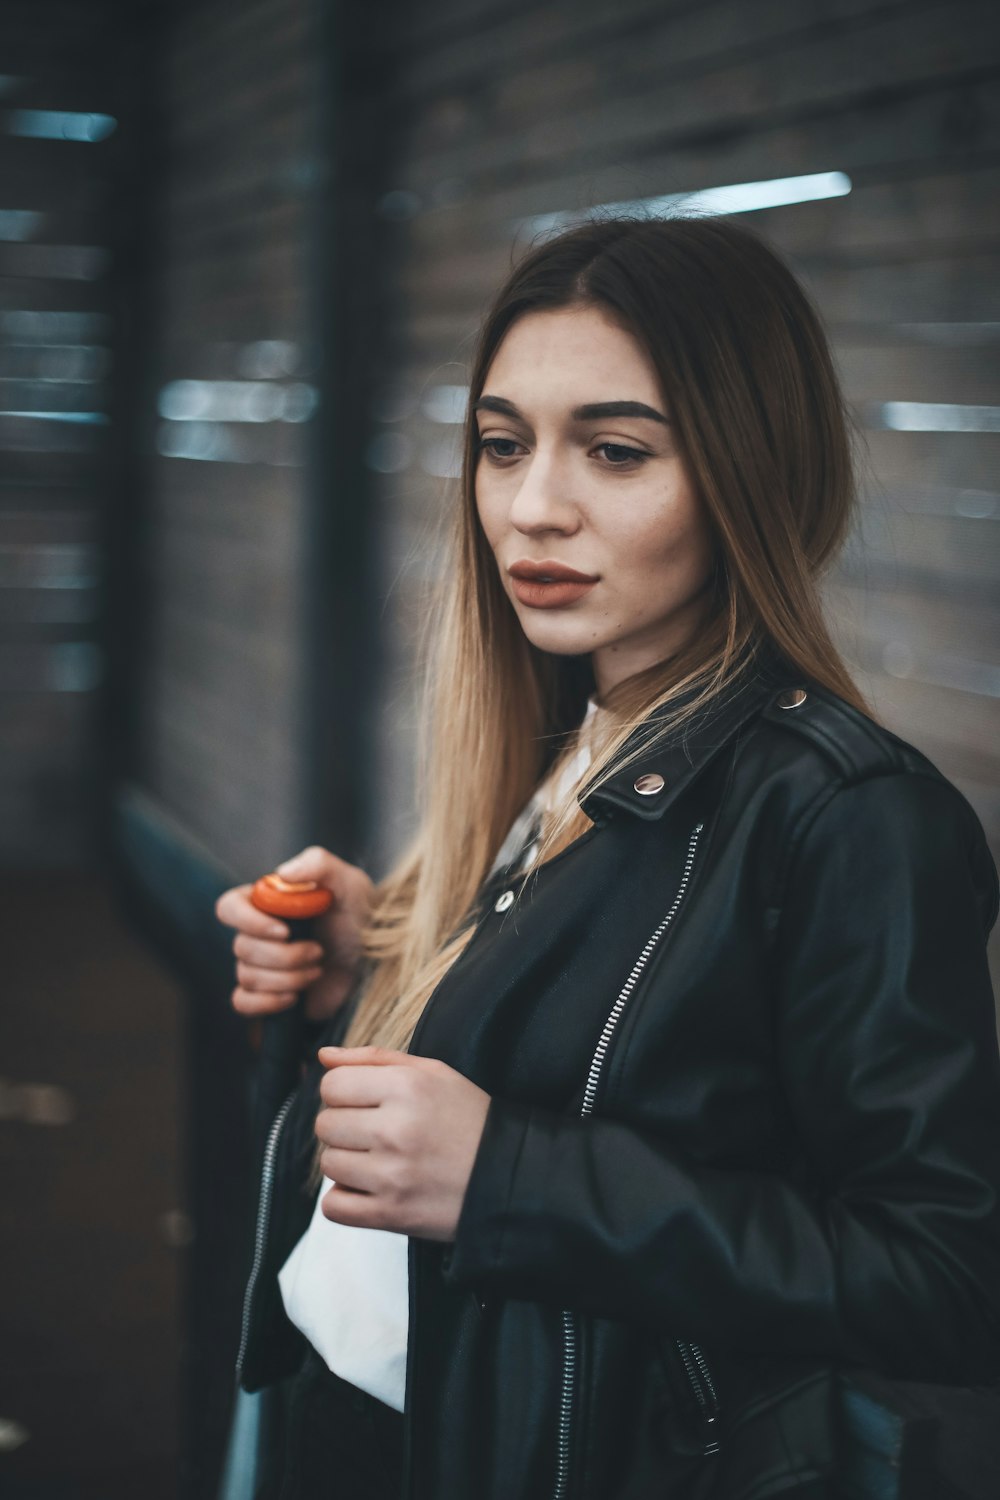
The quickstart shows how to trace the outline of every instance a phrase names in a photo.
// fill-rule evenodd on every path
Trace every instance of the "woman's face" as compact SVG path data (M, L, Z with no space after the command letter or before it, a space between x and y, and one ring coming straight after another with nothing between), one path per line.
M491 364L474 415L480 438L474 486L478 513L499 568L501 581L528 639L541 650L557 654L591 654L598 694L674 653L697 627L707 604L714 549L702 507L682 464L656 374L640 344L605 312L593 306L525 314L508 330ZM583 575L580 580L548 581L555 570Z

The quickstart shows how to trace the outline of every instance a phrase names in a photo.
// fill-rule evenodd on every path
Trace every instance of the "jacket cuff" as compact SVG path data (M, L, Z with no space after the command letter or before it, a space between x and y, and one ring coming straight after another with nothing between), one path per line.
M507 1238L511 1229L511 1206L517 1201L518 1218L544 1216L545 1165L539 1166L536 1150L526 1149L536 1111L530 1106L492 1097L452 1244L447 1247L442 1263L444 1281L459 1287L487 1282L504 1264Z

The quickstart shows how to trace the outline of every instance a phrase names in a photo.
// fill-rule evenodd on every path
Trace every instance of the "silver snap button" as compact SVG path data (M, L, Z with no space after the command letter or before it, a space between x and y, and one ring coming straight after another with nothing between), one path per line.
M637 778L634 783L634 790L639 794L645 796L656 795L664 789L665 783L663 776L658 773L645 773Z
M792 709L800 707L807 700L807 693L802 688L787 690L781 694L777 700L777 706L782 709Z
M503 912L509 909L514 900L514 892L511 890L506 890L496 900L494 908L496 912Z

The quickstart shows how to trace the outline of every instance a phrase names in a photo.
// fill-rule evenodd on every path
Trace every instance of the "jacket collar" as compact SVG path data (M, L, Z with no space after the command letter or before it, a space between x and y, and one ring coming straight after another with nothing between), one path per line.
M784 689L800 685L801 676L769 643L759 648L755 662L739 681L701 710L678 731L610 777L601 787L580 798L580 806L592 819L603 809L621 809L647 821L658 820L752 716ZM622 750L623 755L647 741L668 711L656 710L632 733ZM643 793L635 785L643 777L655 778L644 785L656 787L656 778L662 778L662 789Z

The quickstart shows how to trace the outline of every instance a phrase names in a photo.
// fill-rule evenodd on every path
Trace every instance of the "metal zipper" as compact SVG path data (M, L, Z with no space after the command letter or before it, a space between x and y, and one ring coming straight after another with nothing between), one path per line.
M699 822L690 834L681 881L670 908L648 939L634 965L605 1023L591 1062L579 1116L583 1118L592 1112L600 1077L614 1031L643 970L676 915L690 881L697 845L704 826ZM576 1322L571 1310L563 1310L563 1365L559 1416L556 1485L553 1500L565 1500L569 1473L571 1423L577 1352ZM685 1368L706 1421L714 1422L717 1405L714 1385L700 1349L695 1345L678 1342ZM718 1444L714 1443L706 1452L717 1451Z
M718 1401L716 1389L703 1354L698 1345L676 1340L676 1345L680 1353L689 1382L699 1404L702 1420L705 1427L705 1443L702 1455L707 1456L719 1452L719 1442L715 1434L714 1427L718 1413Z
M236 1362L237 1378L241 1373L249 1335L250 1318L253 1295L262 1268L274 1180L274 1167L278 1141L289 1110L297 1092L297 1087L287 1097L275 1117L269 1130L263 1157L255 1234L254 1253L243 1302L240 1344Z

